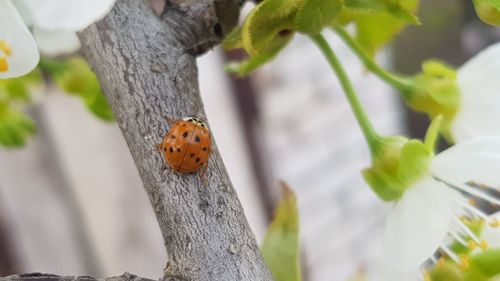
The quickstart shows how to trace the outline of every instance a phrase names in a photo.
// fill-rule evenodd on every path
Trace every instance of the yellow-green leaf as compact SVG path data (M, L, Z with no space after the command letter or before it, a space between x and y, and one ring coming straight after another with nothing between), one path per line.
M291 37L280 38L271 42L269 46L266 50L255 56L251 56L246 60L240 62L232 61L226 65L226 71L232 73L236 73L241 76L247 75L254 70L266 63L272 60L281 50L290 41Z
M293 192L287 185L283 183L283 196L278 205L274 219L268 229L262 247L262 252L264 259L268 266L273 276L275 281L301 281L299 247L299 222L296 198Z
M35 88L40 86L42 83L41 73L37 68L28 74L17 78L4 79L0 79L0 101L13 101L28 102L31 98L32 92Z
M67 93L79 96L84 102L88 109L98 117L106 121L113 121L113 115L110 107L102 91L96 76L91 70L88 64L82 58L76 57L65 60L56 60L42 59L40 63L40 68L51 76L57 86Z
M242 35L242 26L237 26L227 35L223 42L223 47L226 49L232 49L243 48Z
M262 2L253 9L247 17L244 23L242 31L242 38L243 46L250 55L254 56L266 51L269 46L275 40L279 40L293 35L294 25L294 20L298 4L298 0L267 0Z
M412 13L416 11L420 0L398 0L397 3L386 3L385 9L370 13L356 15L354 18L357 30L357 40L367 53L373 56L378 49L390 41L409 23L418 24L418 18Z
M0 145L8 147L20 147L24 146L30 137L33 136L36 131L35 125L32 119L22 112L12 109L9 105L4 103L0 103Z
M325 26L332 23L337 15L338 15L342 8L342 0L303 0L301 5L297 13L295 22L297 30L304 33L313 34L319 33L322 29Z
M476 12L478 16L482 21L491 25L500 25L500 0L473 0L473 2Z

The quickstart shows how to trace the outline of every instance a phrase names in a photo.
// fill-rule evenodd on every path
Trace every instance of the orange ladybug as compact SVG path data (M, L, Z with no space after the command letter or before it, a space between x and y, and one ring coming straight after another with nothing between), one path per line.
M164 155L167 164L175 171L183 173L190 173L198 171L203 167L202 176L203 178L207 166L211 150L211 141L210 132L206 124L202 119L195 117L188 117L176 121L174 125L168 131L159 147Z

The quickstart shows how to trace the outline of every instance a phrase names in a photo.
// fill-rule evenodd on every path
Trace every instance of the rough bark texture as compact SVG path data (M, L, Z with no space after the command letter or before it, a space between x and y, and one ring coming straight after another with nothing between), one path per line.
M52 274L40 273L28 273L26 274L21 274L13 275L5 277L0 277L0 280L5 281L3 280L16 281L153 281L153 280L140 277L129 273L125 273L119 276L106 278L98 279L88 276L60 276Z
M155 149L155 145L160 143L169 126L164 118L179 118L193 115L205 117L197 80L196 56L217 43L237 21L241 0L167 0L162 16L158 18L142 0L120 0L104 19L80 33L84 53L97 75L106 94L139 171L159 223L169 257L165 280L194 280L198 281L273 280L263 261L254 236L245 217L239 201L229 179L219 153L214 145L207 173L208 184L204 183L198 174L179 174L169 169L162 171L164 160Z

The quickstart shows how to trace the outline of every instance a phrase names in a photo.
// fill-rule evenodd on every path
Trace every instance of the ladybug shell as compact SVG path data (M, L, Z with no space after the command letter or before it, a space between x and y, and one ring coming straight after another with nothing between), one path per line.
M184 120L178 120L175 124L168 132L164 138L161 146L163 150L166 161L173 170L183 173L191 173L197 171L208 162L211 148L211 142L210 133L208 129L195 123Z

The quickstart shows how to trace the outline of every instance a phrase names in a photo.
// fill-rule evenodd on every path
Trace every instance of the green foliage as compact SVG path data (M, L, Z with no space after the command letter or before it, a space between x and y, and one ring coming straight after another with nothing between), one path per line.
M34 135L36 131L35 125L32 119L28 116L20 109L25 104L31 101L32 97L31 93L35 88L40 86L42 79L39 71L36 70L22 77L9 79L0 79L0 145L7 147L21 147L25 145L30 137Z
M292 190L287 185L283 183L283 196L278 205L276 210L274 219L269 227L261 248L264 259L268 266L273 276L275 281L301 281L299 246L299 222L296 198Z
M111 109L102 91L99 83L95 75L87 64L82 58L74 57L66 60L42 59L39 67L44 71L49 74L57 86L67 93L75 95L81 98L84 102L88 109L98 117L106 121L113 121L114 119Z
M294 19L297 10L298 0L264 0L252 10L246 19L242 29L242 34L243 46L248 53L253 56L264 53L269 51L271 44L273 49L283 47L289 39L291 39L293 34L288 31L294 30Z
M299 9L296 16L295 22L297 31L309 34L315 34L320 32L324 26L326 26L332 23L340 12L342 8L342 0L303 0Z
M409 23L414 24L420 24L414 13L420 0L264 0L259 3L249 14L245 20L243 26L234 29L225 40L224 47L229 49L236 48L243 48L251 56L248 60L238 63L233 62L227 67L228 71L244 75L273 59L286 45L297 31L312 36L319 33L325 27L354 22L357 28L357 41L371 56L379 48L391 40Z
M42 81L41 74L36 68L35 70L24 76L18 78L4 79L0 79L0 102L27 102L31 100L31 92L34 88L39 87Z
M30 137L36 132L36 127L32 119L27 116L26 114L21 111L14 109L7 104L2 104L0 101L0 144L7 147L21 147L25 145Z
M274 58L287 44L293 37L294 33L298 31L309 34L314 34L320 32L323 27L331 23L340 11L342 6L341 0L265 0L256 6L247 17L242 27L234 29L226 39L224 45L227 48L244 48L250 56L249 60L239 63L232 62L227 68L230 72L235 72L241 75L245 75Z
M500 25L500 0L473 0L473 2L476 12L478 16L482 21L491 25Z
M346 12L350 14L353 22L355 23L357 33L355 38L358 42L369 55L373 56L378 49L392 40L396 35L400 33L407 24L418 24L420 23L414 12L418 9L419 0L392 0L388 1L378 0L370 0L358 1L346 1Z

